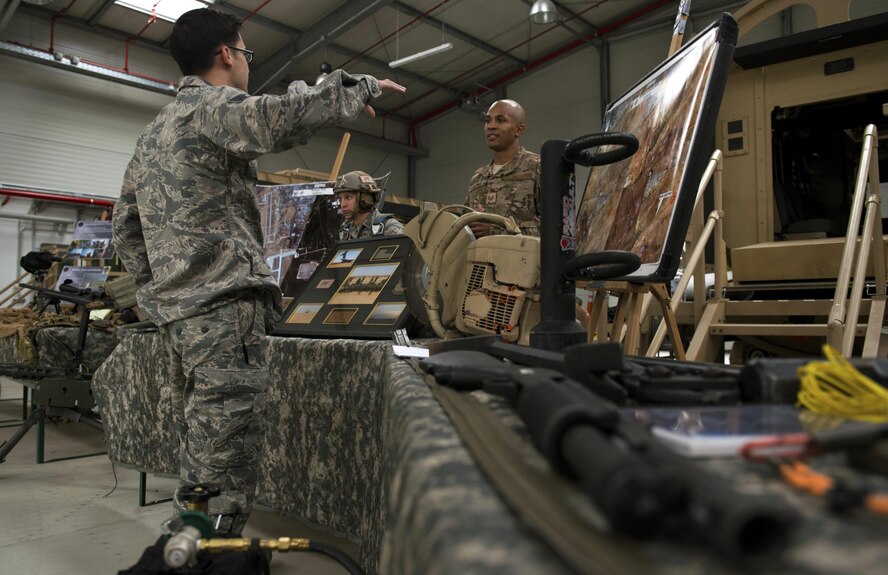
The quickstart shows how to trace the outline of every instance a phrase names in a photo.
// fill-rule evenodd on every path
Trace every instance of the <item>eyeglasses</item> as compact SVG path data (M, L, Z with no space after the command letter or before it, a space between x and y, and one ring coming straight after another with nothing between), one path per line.
M225 45L230 49L238 51L244 54L245 59L247 63L251 63L253 59L254 53L252 50L244 49L240 48L230 45ZM221 49L215 53L217 55L221 53Z

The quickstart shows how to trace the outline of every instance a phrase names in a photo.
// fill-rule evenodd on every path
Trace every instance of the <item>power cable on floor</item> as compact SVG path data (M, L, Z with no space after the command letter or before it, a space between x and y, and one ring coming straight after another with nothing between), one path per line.
M116 472L116 467L114 461L111 462L112 468L112 472L114 479L114 484L110 491L101 497L106 498L115 492L118 486L118 480Z

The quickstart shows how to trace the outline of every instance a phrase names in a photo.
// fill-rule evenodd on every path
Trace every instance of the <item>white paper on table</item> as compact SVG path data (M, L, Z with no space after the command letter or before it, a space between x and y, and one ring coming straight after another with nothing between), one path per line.
M396 356L401 357L417 357L422 358L429 357L429 350L426 348L393 345L393 350Z

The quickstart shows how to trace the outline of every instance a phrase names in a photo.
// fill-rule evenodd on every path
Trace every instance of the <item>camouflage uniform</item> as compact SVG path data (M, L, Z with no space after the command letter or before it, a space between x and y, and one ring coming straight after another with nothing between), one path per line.
M404 228L403 224L390 214L382 214L375 207L369 212L367 217L361 226L355 226L352 220L346 220L339 229L339 240L348 240L376 236L386 236L399 235L403 234Z
M214 499L212 511L228 515L219 531L239 534L249 514L255 488L261 408L267 386L267 369L258 343L281 314L281 293L265 261L259 211L255 195L258 156L305 144L318 129L357 117L371 98L381 94L376 78L335 71L319 87L295 81L283 95L251 96L231 86L213 86L199 76L183 77L175 101L166 106L142 133L126 172L121 194L114 210L113 238L124 264L139 288L136 297L141 308L160 328L169 353L176 391L172 400L181 417L181 480L220 482L224 496Z
M512 216L525 235L539 236L540 215L539 211L540 193L540 155L528 151L520 147L517 155L494 174L492 161L475 172L470 181L469 191L463 204L475 210L505 216ZM491 230L492 234L503 233L503 227L494 225Z

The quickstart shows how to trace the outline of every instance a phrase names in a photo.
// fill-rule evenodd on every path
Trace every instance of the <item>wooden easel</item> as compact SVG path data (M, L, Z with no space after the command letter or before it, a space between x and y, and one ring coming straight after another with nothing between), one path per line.
M640 347L642 311L648 307L644 300L649 294L658 301L664 320L664 324L673 342L673 349L677 359L684 360L685 354L671 302L664 283L647 283L641 284L621 281L619 282L605 282L594 289L595 296L587 327L588 341L603 340L622 342L623 352L628 355L639 355ZM607 319L606 303L612 293L619 297L613 323L608 326Z
M686 355L679 331L675 313L692 276L696 277L695 286L701 293L699 306L702 311L702 294L704 283L704 272L701 258L706 244L715 230L717 238L716 260L724 269L726 260L724 244L721 238L723 221L722 204L722 153L717 149L711 156L697 191L694 210L695 217L688 234L687 242L691 249L686 252L683 264L684 270L695 270L682 276L674 295L670 298L664 283L635 283L620 281L584 285L594 291L594 300L587 327L588 341L603 339L622 343L625 354L639 356L642 320L646 317L652 298L658 301L663 319L652 339L646 353L649 358L657 355L667 331L673 344L673 351L677 359L686 360ZM714 209L710 214L705 226L695 225L701 210L704 191L712 180L714 187ZM606 302L611 294L618 295L618 302L612 326L608 326ZM726 279L726 274L717 275L716 283L722 290Z

